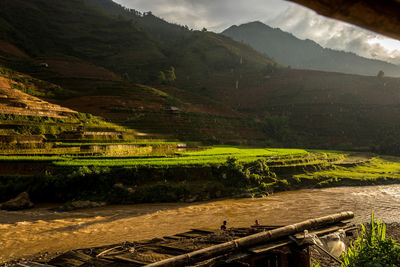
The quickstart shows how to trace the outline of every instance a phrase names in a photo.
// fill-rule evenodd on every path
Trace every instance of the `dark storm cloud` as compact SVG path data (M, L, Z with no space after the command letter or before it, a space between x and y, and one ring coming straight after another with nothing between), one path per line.
M142 11L151 11L158 16L163 18L168 21L188 26L194 29L200 29L204 27L215 32L219 32L231 26L257 20L289 32L302 39L310 39L315 41L325 47L353 52L362 56L391 61L396 63L400 63L400 42L391 42L391 46L387 46L387 38L357 27L320 16L314 12L302 7L283 0L116 0L119 4Z

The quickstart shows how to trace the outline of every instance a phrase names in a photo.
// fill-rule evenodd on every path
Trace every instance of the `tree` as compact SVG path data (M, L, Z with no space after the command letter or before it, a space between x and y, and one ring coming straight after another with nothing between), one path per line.
M160 82L161 84L162 82L162 84L166 82L166 77L164 72L162 71L161 70L158 77Z
M287 140L290 136L291 132L290 128L289 119L290 119L288 115L274 115L266 114L263 121L264 126L263 129L269 138L273 138L275 140L279 142L283 142Z
M168 82L173 83L176 79L175 69L172 65L171 67L168 71L167 69L167 73L166 77Z
M160 71L159 75L158 76L159 82L162 84L170 84L174 83L176 79L175 69L172 65L171 68L167 70L163 71Z
M381 70L380 70L377 75L378 78L382 79L384 76L384 72Z

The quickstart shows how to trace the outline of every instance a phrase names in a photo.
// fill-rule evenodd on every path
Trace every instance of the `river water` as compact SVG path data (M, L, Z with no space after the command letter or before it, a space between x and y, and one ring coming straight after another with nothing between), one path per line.
M270 225L282 225L296 222L310 218L348 210L355 212L357 221L368 221L373 209L377 217L388 222L400 222L400 185L390 185L388 186L360 187L345 187L294 191L278 193L261 199L228 199L209 202L185 204L181 203L165 204L154 204L109 206L100 208L64 213L58 213L47 210L55 205L39 205L33 210L13 212L0 211L0 263L12 259L19 258L46 251L53 252L79 248L160 237L186 231L192 228L218 228L223 220L228 220L228 227L235 227L250 226L257 218L261 224Z

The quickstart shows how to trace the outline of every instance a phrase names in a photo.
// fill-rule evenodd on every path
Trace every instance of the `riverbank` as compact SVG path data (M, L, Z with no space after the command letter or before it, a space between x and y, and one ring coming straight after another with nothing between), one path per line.
M230 197L242 198L247 197L257 198L279 192L303 189L348 186L382 185L400 183L400 159L395 157L386 157L369 154L296 150L282 149L282 150L217 147L211 149L185 153L176 157L142 157L122 160L128 166L108 166L110 159L75 160L71 166L58 166L59 161L53 163L52 171L31 175L5 175L0 180L0 200L5 201L14 197L22 191L27 191L34 202L47 202L63 203L79 200L99 202L110 204L124 204L170 202L183 202L190 203ZM115 160L121 163L121 158ZM9 164L6 160L2 164Z
M39 156L33 159L4 157L0 159L0 164L7 166L20 164L25 167L27 163L41 166L47 164L43 172L22 175L14 174L3 175L0 181L0 201L7 200L26 190L31 196L34 202L63 202L75 200L105 201L110 204L121 203L125 204L163 202L189 202L202 201L219 198L237 196L248 197L273 193L275 188L284 187L287 182L281 175L289 173L317 170L325 168L332 162L342 159L344 155L309 152L299 149L262 149L219 146L196 151L190 151L168 156L162 156L158 155L122 158L95 158L45 159L45 163Z

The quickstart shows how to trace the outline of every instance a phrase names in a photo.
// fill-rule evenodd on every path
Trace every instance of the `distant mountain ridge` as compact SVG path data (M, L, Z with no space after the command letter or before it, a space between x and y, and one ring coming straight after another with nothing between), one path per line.
M134 9L130 9L123 6L113 1L107 0L83 0L87 5L94 7L100 11L104 12L105 14L131 21L133 22L136 27L141 29L150 34L152 38L157 40L163 42L164 45L173 45L179 42L185 37L191 33L186 25L186 27L168 22L158 17L153 15L152 12L141 12Z
M298 69L305 69L354 74L374 76L382 69L387 76L400 77L400 66L383 61L365 58L352 53L325 48L310 39L302 40L287 32L285 32L278 28L273 28L260 22L251 22L239 26L233 25L221 33L232 38L237 41L246 43L260 52L265 53L281 64L289 66Z

